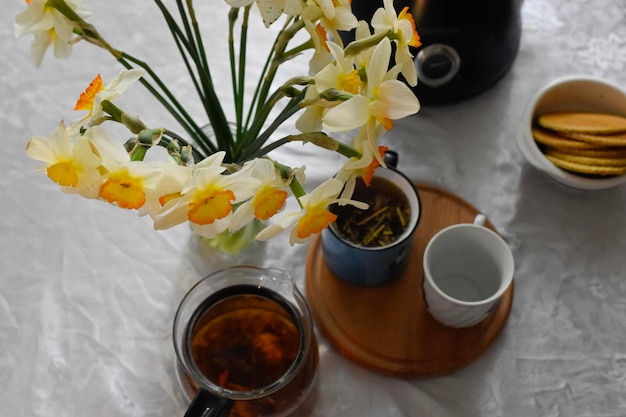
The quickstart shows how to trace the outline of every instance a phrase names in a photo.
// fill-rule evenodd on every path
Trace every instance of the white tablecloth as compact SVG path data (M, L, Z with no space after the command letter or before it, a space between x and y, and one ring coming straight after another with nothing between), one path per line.
M524 161L515 144L515 131L524 107L537 88L557 77L579 73L597 75L626 86L626 3L622 0L526 0L523 5L523 33L519 53L511 70L497 85L475 98L455 104L423 108L419 114L397 123L387 141L401 153L400 167L412 178L446 188L484 211L512 247L516 261L514 304L506 327L488 351L470 365L447 376L421 380L405 380L382 376L352 364L320 337L321 392L314 416L626 416L626 187L577 194L556 188ZM61 120L72 121L75 99L97 72L110 81L121 69L113 59L88 44L77 44L70 60L58 61L47 56L41 69L33 68L28 55L30 39L14 40L13 17L25 6L21 1L4 3L0 31L0 114L2 150L0 175L0 414L7 416L181 416L185 407L174 378L171 323L178 301L191 284L210 272L231 262L275 266L289 271L303 289L307 245L289 247L286 234L250 252L249 257L215 260L199 245L186 226L154 232L149 220L99 202L63 195L24 154L25 144L33 134L48 136ZM85 1L94 22L113 45L148 59L179 94L192 94L158 12L151 2ZM280 155L307 163L312 186L339 165L339 160L298 145L284 150ZM152 125L170 123L166 115L138 84L119 103ZM217 0L196 6L209 23L205 36L216 44L215 53L225 56L226 14L213 12ZM201 115L201 107L190 102L192 113Z

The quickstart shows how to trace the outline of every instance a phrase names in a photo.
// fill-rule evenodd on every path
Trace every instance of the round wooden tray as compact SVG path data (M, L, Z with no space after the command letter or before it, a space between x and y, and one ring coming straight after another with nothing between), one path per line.
M422 203L422 215L414 240L407 268L397 280L379 287L358 287L341 280L332 273L324 262L319 236L312 241L308 254L306 269L306 287L307 297L318 327L339 352L357 364L385 374L407 378L440 376L461 368L472 362L489 347L504 327L511 309L513 297L513 282L500 302L485 319L473 327L462 329L449 328L435 321L426 309L422 287L423 276L422 259L426 244L433 235L446 226L458 223L471 223L479 211L461 198L431 185L416 183ZM487 221L486 225L495 231L493 225Z

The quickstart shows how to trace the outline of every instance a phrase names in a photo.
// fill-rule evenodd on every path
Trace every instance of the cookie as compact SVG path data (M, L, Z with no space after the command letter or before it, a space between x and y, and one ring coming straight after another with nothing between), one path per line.
M626 132L626 118L611 114L596 113L576 112L557 112L543 114L539 116L537 122L542 127L560 132L571 132L597 134L605 134L622 133Z
M569 132L565 134L572 139L581 141L595 145L610 146L621 146L626 147L626 133L616 134L604 134L606 135L584 133L576 132Z
M602 147L595 145L586 142L572 139L544 129L532 128L532 134L535 140L535 141L543 145L549 146L560 149L598 149Z
M565 161L567 161L583 165L595 166L618 167L626 167L626 158L600 157L585 155L573 155L549 148L545 154L559 159Z
M574 173L580 174L602 176L611 176L622 175L626 173L626 166L617 167L613 166L598 166L581 164L579 163L561 159L551 155L546 155L546 158L550 160L555 166Z
M555 151L562 152L562 153L576 156L580 156L596 158L626 158L626 147L606 147L595 149L579 149L573 148L551 147L546 147L546 152Z

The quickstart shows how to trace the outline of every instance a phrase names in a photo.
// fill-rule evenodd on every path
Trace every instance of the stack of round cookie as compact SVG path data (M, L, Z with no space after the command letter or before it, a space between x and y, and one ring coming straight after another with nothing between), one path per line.
M553 112L539 115L532 129L532 134L539 147L546 157L555 165L568 171L579 174L597 176L612 176L626 174L626 117L610 114L582 112Z

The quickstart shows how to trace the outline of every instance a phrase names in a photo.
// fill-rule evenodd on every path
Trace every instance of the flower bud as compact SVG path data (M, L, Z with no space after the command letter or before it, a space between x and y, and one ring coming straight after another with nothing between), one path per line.
M140 131L138 135L139 142L143 145L150 147L156 145L160 142L163 133L162 129L145 129Z

